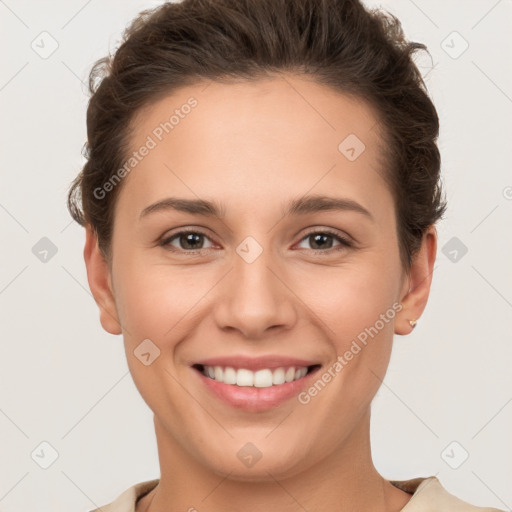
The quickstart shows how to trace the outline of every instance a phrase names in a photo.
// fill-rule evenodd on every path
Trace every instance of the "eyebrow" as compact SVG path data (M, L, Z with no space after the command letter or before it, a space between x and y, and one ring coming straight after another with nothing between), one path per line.
M370 212L360 204L350 199L333 197L321 195L311 195L298 198L290 201L285 209L284 216L301 215L315 213L322 211L352 211L363 215L374 221ZM173 210L210 217L225 218L225 208L221 205L211 201L200 199L189 199L169 197L156 202L143 209L140 215L140 220L152 213L162 211Z

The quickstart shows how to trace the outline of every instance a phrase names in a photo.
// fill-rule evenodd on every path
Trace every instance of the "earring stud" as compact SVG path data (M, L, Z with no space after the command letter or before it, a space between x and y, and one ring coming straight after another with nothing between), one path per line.
M410 327L411 326L414 330L415 326L416 328L417 322L416 320L409 320Z

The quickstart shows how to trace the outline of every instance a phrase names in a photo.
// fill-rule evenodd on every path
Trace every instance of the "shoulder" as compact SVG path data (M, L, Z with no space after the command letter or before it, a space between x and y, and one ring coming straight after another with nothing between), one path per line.
M90 511L88 512L135 512L135 507L137 500L152 490L159 483L159 479L154 479L152 480L144 481L136 484L127 489L112 502Z
M438 512L504 512L496 508L478 507L470 504L458 498L451 494L444 488L436 477L432 476L427 478L417 478L412 480L402 481L392 481L391 483L400 489L413 494L407 505L403 508L401 512L430 512L434 510Z
M420 478L404 481L392 481L391 483L400 489L413 494L407 505L403 508L401 512L431 512L434 510L437 512L504 512L503 510L492 508L474 506L458 498L451 494L443 488L439 480L435 477L430 477L426 478ZM152 490L159 483L159 479L155 479L138 483L127 489L112 502L99 508L89 511L92 512L135 512L135 507L137 500Z

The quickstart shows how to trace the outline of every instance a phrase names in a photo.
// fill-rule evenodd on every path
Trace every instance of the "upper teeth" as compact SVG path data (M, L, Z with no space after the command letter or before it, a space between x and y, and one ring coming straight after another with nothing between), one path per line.
M308 368L304 367L299 368L291 367L286 369L281 367L274 370L268 369L262 369L255 372L242 368L237 370L231 367L211 366L204 366L203 374L217 381L232 385L243 386L250 386L263 388L290 382L302 378L307 374Z

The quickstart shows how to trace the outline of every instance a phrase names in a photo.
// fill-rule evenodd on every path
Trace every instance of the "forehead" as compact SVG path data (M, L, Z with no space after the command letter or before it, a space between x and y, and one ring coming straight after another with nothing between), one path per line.
M379 142L379 128L377 112L364 100L338 91L316 82L310 77L282 74L271 78L222 82L202 82L180 88L148 105L137 114L132 123L134 129L132 141L135 145L142 142L145 135L153 133L157 140L171 134L177 144L182 137L194 136L196 143L218 139L229 133L238 142L243 141L246 147L252 140L256 143L265 141L264 134L268 134L267 143L278 133L281 144L308 135L314 143L320 137L335 147L347 134L354 134L371 147ZM193 124L194 134L186 129L189 124ZM249 127L252 131L253 137L246 131ZM272 144L260 149L271 149ZM167 122L167 131L163 125Z
M151 147L126 176L135 202L146 203L169 191L198 196L229 195L230 191L238 197L245 195L269 201L273 193L287 191L296 196L309 192L324 193L340 186L351 195L365 195L368 203L384 192L383 167L384 148L375 111L364 101L343 94L311 80L289 74L253 81L223 82L205 82L183 87L147 106L134 118L130 149L135 152L145 146Z

